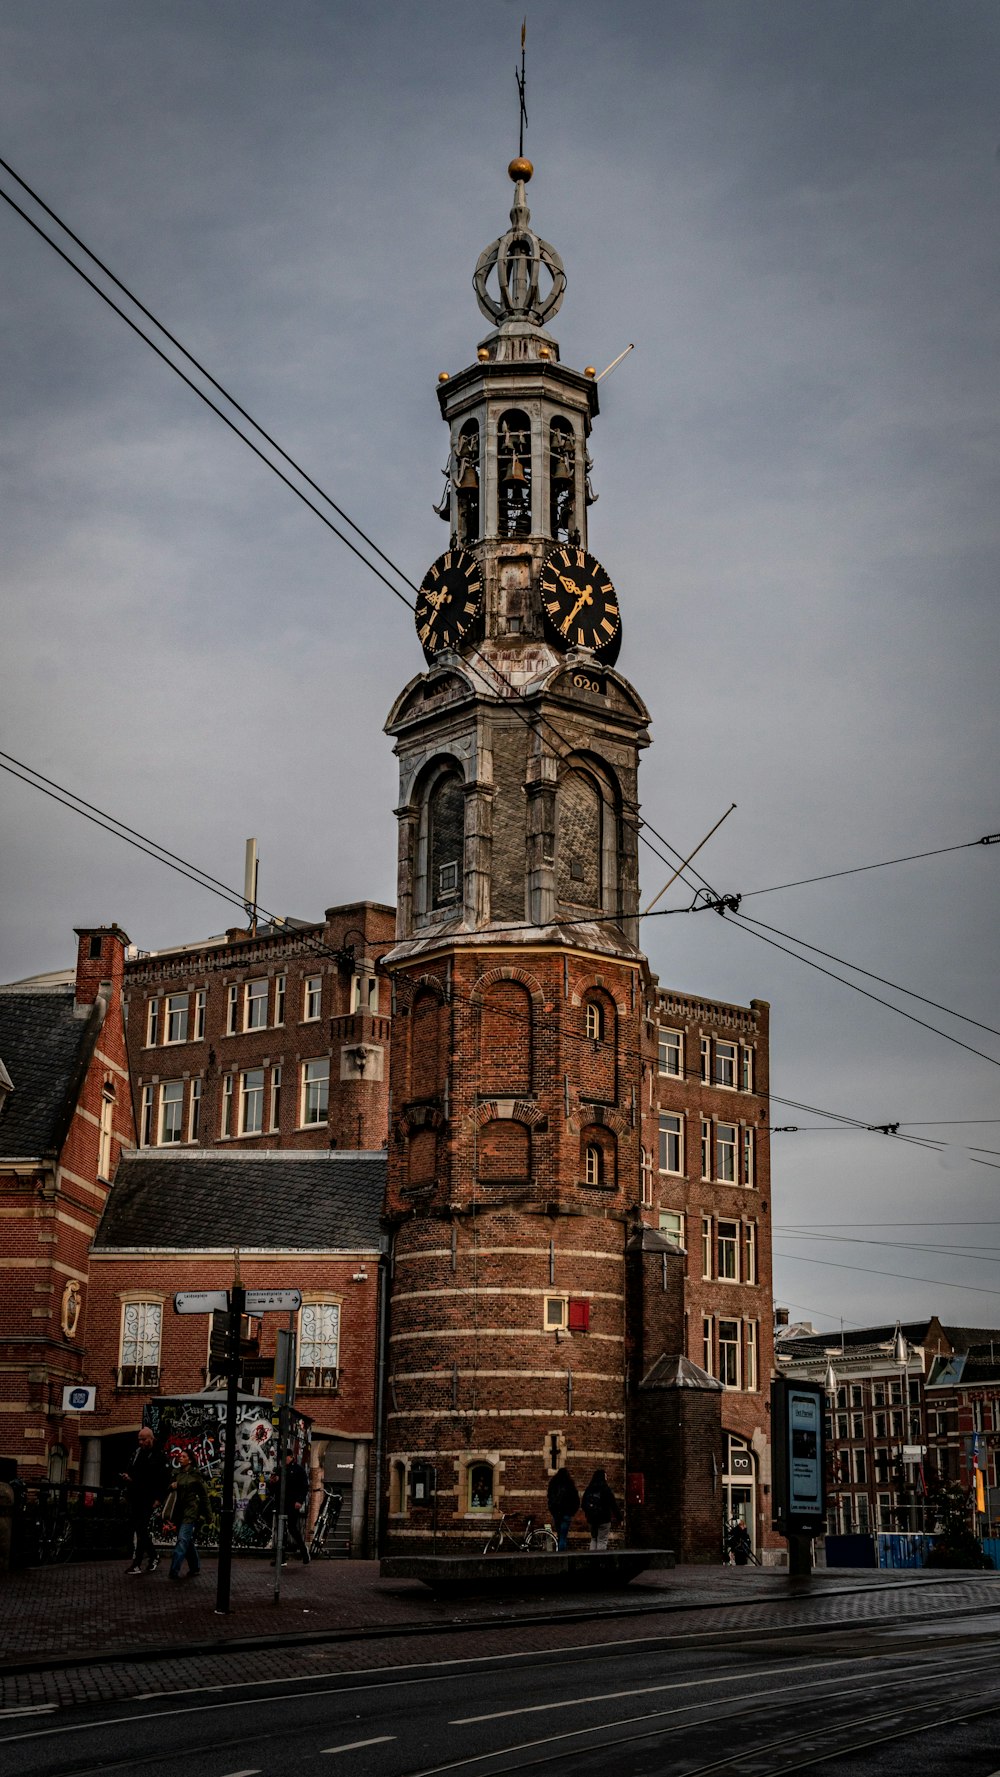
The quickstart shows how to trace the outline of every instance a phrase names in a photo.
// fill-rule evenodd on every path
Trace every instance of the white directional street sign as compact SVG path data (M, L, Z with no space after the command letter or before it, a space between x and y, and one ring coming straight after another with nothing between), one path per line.
M247 1289L245 1311L249 1315L255 1316L270 1312L292 1312L300 1310L302 1300L301 1291L297 1289Z
M179 1314L209 1314L215 1311L227 1312L228 1308L228 1294L223 1289L212 1291L184 1291L176 1293L174 1297L174 1311Z

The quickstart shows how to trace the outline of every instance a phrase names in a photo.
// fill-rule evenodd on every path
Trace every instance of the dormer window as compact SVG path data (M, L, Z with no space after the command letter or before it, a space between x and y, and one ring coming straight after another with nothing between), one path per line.
M497 437L498 487L498 533L501 538L528 537L531 533L532 516L531 501L532 453L530 420L521 410L508 410L499 419Z
M554 541L571 542L576 530L575 505L576 469L576 453L575 442L571 427L565 419L557 418L551 422L549 438L550 532Z

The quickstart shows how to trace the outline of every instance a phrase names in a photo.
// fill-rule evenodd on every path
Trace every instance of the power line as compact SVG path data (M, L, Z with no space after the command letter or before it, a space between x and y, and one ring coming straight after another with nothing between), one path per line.
M803 1262L830 1268L844 1269L861 1274L881 1276L911 1282L917 1282L935 1287L945 1287L987 1294L1000 1297L1000 1290L991 1290L984 1287L927 1278L846 1264L840 1262L811 1258L805 1255L795 1255L773 1252L772 1256L795 1263Z
M981 845L1000 843L1000 834L990 834L975 840L933 849L857 867L830 872L820 875L744 892L743 898L778 892L797 886L802 886L875 870L907 861L913 861Z
M893 1011L898 1015L935 1034L952 1044L1000 1068L1000 1060L979 1050L900 1007L837 974L810 958L806 957L747 925L737 916L730 912L725 922L731 924L812 968L869 999Z
M788 1237L834 1244L859 1244L886 1248L894 1250L913 1250L941 1256L978 1257L984 1254L1000 1253L1000 1247L976 1245L945 1246L930 1242L915 1242L893 1241L807 1231L788 1225L781 1225L781 1232ZM986 1262L997 1263L994 1258Z
M921 1002L984 1031L1000 1036L1000 1030L958 1012L917 992L910 990L859 965L854 964L817 946L763 922L741 913L741 919L772 933L839 964Z

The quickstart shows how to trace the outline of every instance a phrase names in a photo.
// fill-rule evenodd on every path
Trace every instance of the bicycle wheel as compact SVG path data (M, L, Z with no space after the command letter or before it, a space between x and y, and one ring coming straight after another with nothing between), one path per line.
M309 1554L312 1559L322 1553L324 1547L329 1514L325 1506L320 1512L315 1523L309 1544Z
M532 1529L526 1547L529 1552L544 1553L558 1552L558 1540L553 1530L545 1525Z
M499 1552L503 1548L504 1539L503 1534L499 1528L492 1533L492 1534L485 1544L483 1553L487 1554Z

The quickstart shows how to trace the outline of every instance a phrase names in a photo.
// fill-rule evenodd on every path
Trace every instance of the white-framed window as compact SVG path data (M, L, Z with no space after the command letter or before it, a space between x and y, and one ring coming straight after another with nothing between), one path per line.
M113 1083L106 1079L102 1089L99 1123L98 1148L98 1177L108 1182L111 1176L113 1121L115 1102L115 1091Z
M120 1387L154 1387L158 1385L159 1375L162 1323L162 1303L158 1301L136 1301L123 1303L120 1344L119 1381Z
M207 990L201 987L195 991L194 1023L194 1040L201 1040L205 1037L206 1019Z
M852 1459L853 1477L856 1484L866 1484L867 1478L866 1451L863 1447L852 1450Z
M703 1083L711 1083L711 1040L703 1035L700 1040L700 1051L701 1079Z
M183 1138L183 1108L184 1086L183 1080L163 1082L160 1087L159 1122L159 1144L166 1145L182 1142Z
M754 1321L747 1321L745 1325L745 1386L747 1391L756 1392L759 1386L759 1333L758 1324Z
M703 1317L702 1324L702 1366L709 1375L714 1374L713 1334L713 1320L709 1317Z
M882 1530L887 1531L891 1530L893 1525L892 1496L888 1493L879 1493L878 1498L878 1505L879 1525Z
M586 1007L586 1034L589 1039L600 1040L603 1036L603 1014L601 1005L594 1001L588 1001Z
M275 977L274 1004L274 1013L273 1022L276 1027L284 1026L285 1020L286 984L286 975L282 973Z
M303 1021L316 1021L321 1017L322 994L322 975L314 975L306 978L304 982L303 1013Z
M602 1177L602 1156L600 1148L595 1145L589 1145L585 1150L585 1182L589 1185L600 1185Z
M568 1316L568 1295L545 1295L544 1302L544 1325L547 1330L566 1328Z
M280 1128L282 1068L279 1064L272 1068L271 1075L270 1106L270 1114L269 1127L272 1131Z
M743 1127L742 1136L743 1158L743 1184L749 1188L753 1188L755 1176L755 1153L754 1130L751 1126Z
M437 903L443 902L456 896L458 891L458 861L449 861L439 865L438 872L438 886Z
M328 1112L330 1065L328 1057L303 1062L301 1072L301 1091L300 1126L311 1126L327 1122Z
M679 1031L661 1029L658 1034L658 1073L672 1077L683 1077L683 1034Z
M234 983L229 985L227 995L227 1034L235 1034L238 1030L239 998L239 985Z
M748 1093L753 1093L753 1049L745 1045L741 1048L740 1061L740 1082L741 1090Z
M222 1106L220 1132L222 1137L229 1137L232 1133L232 1114L234 1078L230 1072L223 1076L222 1087Z
M856 1498L858 1526L858 1532L864 1535L870 1532L870 1518L869 1501L866 1494L859 1494Z
M666 1173L683 1174L683 1121L680 1115L672 1113L661 1113L659 1117L659 1170Z
M203 1084L200 1076L192 1079L189 1103L188 1138L190 1142L198 1141L200 1134L200 1126Z
M740 1389L740 1323L734 1320L720 1319L718 1323L718 1376L726 1388Z
M146 1042L147 1046L154 1046L158 1043L159 1023L159 1000L153 997L147 1004L147 1025Z
M144 1085L142 1092L140 1127L140 1146L147 1147L153 1145L154 1136L153 1121L154 1089L153 1085Z
M701 1119L701 1176L703 1180L712 1179L712 1129L711 1122L707 1119Z
M738 1224L734 1221L720 1219L717 1224L717 1276L720 1280L739 1281L739 1255Z
M744 1261L743 1266L743 1281L748 1284L756 1284L758 1280L757 1273L757 1228L755 1223L747 1222L743 1224Z
M298 1386L302 1389L330 1389L337 1387L339 1367L340 1304L335 1302L307 1302L301 1307L299 1321Z
M189 1005L188 993L168 995L166 1002L165 1040L167 1044L182 1043L188 1041Z
M710 1217L702 1217L702 1277L707 1279L712 1277L712 1221Z
M719 1181L736 1183L736 1125L719 1123L716 1126L716 1174Z
M646 1149L641 1148L641 1202L644 1207L651 1207L653 1203L653 1170L652 1157Z
M714 1084L728 1088L736 1088L736 1045L731 1041L715 1040L715 1051Z
M351 1005L351 1012L377 1014L378 1010L379 989L377 977L373 974L360 973L354 975L352 982Z
M248 980L244 985L244 1029L248 1031L266 1028L268 1003L268 982L266 978Z
M660 1209L658 1217L659 1231L682 1247L684 1244L684 1212Z
M264 1069L246 1070L241 1076L240 1107L240 1135L261 1134L263 1127L264 1091Z

